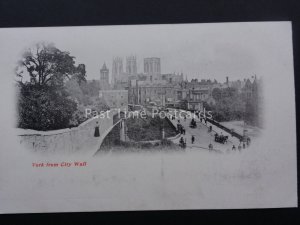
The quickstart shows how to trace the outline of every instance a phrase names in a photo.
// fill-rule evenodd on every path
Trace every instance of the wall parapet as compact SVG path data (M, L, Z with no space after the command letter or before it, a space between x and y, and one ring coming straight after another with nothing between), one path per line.
M47 131L40 131L25 129L16 128L16 133L19 139L20 145L29 149L35 152L48 152L69 153L82 152L89 153L93 154L99 147L99 141L106 132L113 124L113 118L100 118L94 117L85 121L76 127L57 130ZM100 133L100 137L94 137L96 122L98 122Z

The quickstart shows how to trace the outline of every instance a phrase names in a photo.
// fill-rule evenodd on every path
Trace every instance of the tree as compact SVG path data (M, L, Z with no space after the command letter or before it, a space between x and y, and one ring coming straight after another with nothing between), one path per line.
M42 88L39 86L31 84L25 85L20 83L20 92L18 106L18 115L19 113L18 127L26 129L43 130L49 130L60 129L69 127L69 122L71 118L77 107L75 102L68 97L68 92L60 90L53 86L49 86L46 88Z
M106 111L110 109L108 105L104 99L102 98L98 98L100 97L96 98L95 102L94 103L94 110L98 111L96 112Z
M38 43L33 47L28 49L23 53L22 58L18 63L16 70L17 76L21 78L21 83L25 79L33 84L41 86L52 85L58 85L63 86L63 83L68 77L69 79L75 74L78 80L85 80L85 68L84 64L80 64L77 68L75 65L74 57L70 56L69 52L64 52L59 50L52 44Z
M78 83L77 78L73 78L75 79L72 79L66 82L65 87L67 91L73 99L75 99L79 102L83 102L84 96L82 91Z
M75 70L75 74L73 76L76 80L79 85L83 84L82 83L82 82L85 83L87 82L86 77L86 72L85 65L83 64L79 64L77 68Z
M221 97L222 96L221 91L219 88L214 88L212 91L212 96L215 100L219 100Z
M76 68L74 58L68 52L64 52L58 49L52 44L39 43L25 51L20 59L16 68L16 73L17 77L22 78L18 82L19 93L18 100L18 112L19 116L18 121L18 127L27 129L46 130L60 129L70 127L73 116L77 109L77 105L74 96L80 97L80 93L74 89L75 84L71 82L69 85L69 90L74 97L71 97L66 88L66 82L72 78L78 82L85 81L85 68L83 64L81 64Z
M100 87L99 81L93 80L90 82L82 82L80 85L80 87L82 91L84 94L85 95L89 96L90 97L95 97L99 95L99 91Z
M215 105L208 105L208 110L212 111L214 119L221 122L222 121L239 120L243 119L243 117L245 110L245 104L241 94L239 94L237 89L229 87L230 88L221 89L217 88L213 89L212 94L213 98L217 101Z

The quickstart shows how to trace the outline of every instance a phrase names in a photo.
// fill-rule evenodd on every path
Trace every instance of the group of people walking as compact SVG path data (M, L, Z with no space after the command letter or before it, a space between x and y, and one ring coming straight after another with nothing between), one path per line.
M235 145L232 146L232 150L234 151L238 150L241 151L242 149L246 149L245 148L250 146L251 139L248 137L243 137L245 138L241 138L239 144L237 148L236 147Z
M234 143L232 146L232 150L234 151L239 150L240 152L243 148L244 149L249 146L251 141L249 137L243 137L242 139L241 137L239 144L236 146ZM221 134L216 133L215 136L215 141L218 142L223 143L223 144L227 143L228 137L229 136L224 136L222 132L221 133ZM186 133L186 131L184 127L180 122L180 120L178 120L177 126L177 130L181 135L185 135ZM179 145L183 148L185 148L187 143L186 138L185 138L182 136L179 141ZM196 140L196 139L195 135L191 135L191 144L194 144ZM210 142L211 143L207 146L210 151L214 149L214 147L212 143ZM209 127L209 132L212 132L212 126Z
M180 120L178 120L177 126L177 130L180 134L185 135L186 131L182 124L181 125Z
M179 145L183 148L187 147L186 146L186 138L185 140L182 136L179 141ZM195 137L193 134L191 137L191 142L193 145L195 141Z

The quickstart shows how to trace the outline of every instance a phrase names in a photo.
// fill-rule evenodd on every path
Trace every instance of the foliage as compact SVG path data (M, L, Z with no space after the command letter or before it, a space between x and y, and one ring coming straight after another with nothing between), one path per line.
M33 84L24 85L20 83L20 93L18 105L19 120L18 121L18 127L26 129L43 130L48 130L61 129L69 127L69 121L76 109L76 103L69 98L67 92L61 90L53 86L43 87L38 86Z
M81 90L78 82L76 78L74 79L70 79L70 80L66 82L65 87L67 91L70 95L72 98L73 99L79 102L83 102L84 100L84 96L82 90Z
M258 109L259 108L258 104L260 104L259 97L261 93L259 91L256 87L255 84L251 84L249 88L252 88L250 97L242 91L240 94L236 88L227 88L223 89L215 88L212 92L212 97L216 100L216 104L212 105L205 103L204 106L207 110L212 111L213 119L214 119L220 122L224 121L239 120L243 120L252 125L259 126L261 125L259 119L260 113Z
M74 74L77 80L85 80L85 68L83 64L76 68L75 64L74 57L67 52L63 52L58 49L52 44L38 43L33 47L26 50L23 54L21 60L20 59L16 68L16 72L17 76L21 78L21 82L24 79L31 82L33 84L43 86L50 85L59 86L63 86L63 82L68 78L70 79Z
M97 112L106 111L110 109L105 100L102 98L97 97L94 101L93 106L94 104L93 110L96 110Z
M95 81L89 82L83 81L79 84L77 80L78 79L73 78L72 79L66 82L66 89L70 95L72 99L76 101L78 104L78 108L76 112L74 114L72 118L71 125L76 126L87 119L85 113L86 108L99 112L109 110L109 108L107 104L103 98L99 98L99 83Z
M159 140L162 139L162 128L164 128L165 133L166 137L176 135L176 133L165 120L157 116L158 117L151 118L153 117L147 117L144 119L139 117L137 118L128 118L126 121L126 125L128 129L127 132L128 137L132 140L139 141Z
M212 105L204 105L204 106L207 110L212 111L213 119L214 119L220 122L224 121L237 120L242 120L244 115L245 109L245 103L243 98L241 94L239 94L237 90L234 88L230 88L222 89L216 88L212 91L212 95L215 100L216 100L216 104Z
M78 99L80 99L81 94L78 85L85 80L85 67L83 63L76 67L74 57L69 54L58 49L52 44L39 43L25 51L20 59L16 68L16 74L20 81L18 81L19 94L18 99L18 127L27 129L44 130L49 130L66 128L77 124L79 120L73 121L79 118L76 117Z
M83 64L79 64L78 67L75 68L75 72L73 76L73 77L77 82L80 86L82 83L86 83L87 79L86 81L86 72L85 65Z
M78 104L77 109L73 114L70 120L69 125L72 127L76 127L88 119L85 114L85 107L81 106L83 105L79 105Z
M221 91L222 93L221 89L217 88L214 88L212 92L212 96L215 100L219 100L221 97Z
M99 95L99 91L100 87L99 82L95 80L90 81L92 82L85 82L80 84L80 87L84 95L90 96L91 97L95 97Z
M66 88L70 95L73 99L76 99L80 105L91 108L99 112L108 110L109 108L107 104L103 98L99 98L99 84L100 83L95 80L94 80L90 82L81 82L80 85L76 79L72 79L67 82L66 83Z
M174 143L170 140L166 139L162 139L161 141L161 145L164 146L172 146L173 144Z

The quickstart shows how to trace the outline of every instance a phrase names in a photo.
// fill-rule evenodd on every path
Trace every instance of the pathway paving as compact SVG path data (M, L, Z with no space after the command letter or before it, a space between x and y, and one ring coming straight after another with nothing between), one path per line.
M179 141L182 136L185 139L187 144L187 148L189 148L195 150L208 150L208 146L211 142L212 143L214 150L218 151L219 152L224 152L229 151L231 150L233 145L235 145L237 150L239 142L238 138L233 137L228 133L219 128L214 125L209 123L208 121L206 125L202 119L203 123L202 123L197 119L196 118L197 123L197 127L195 128L190 128L189 126L191 121L192 120L187 118L186 120L182 119L180 119L180 123L185 129L186 130L185 135L181 135L177 139L173 140L174 143L179 144ZM224 144L218 143L214 141L214 136L216 132L220 134L222 131L223 135L228 135L228 142ZM177 128L178 120L178 119L176 119L171 121ZM195 142L192 144L191 140L192 136L193 134L195 138ZM209 132L209 126L212 126L212 132ZM173 112L170 108L170 112L173 116L174 114Z

